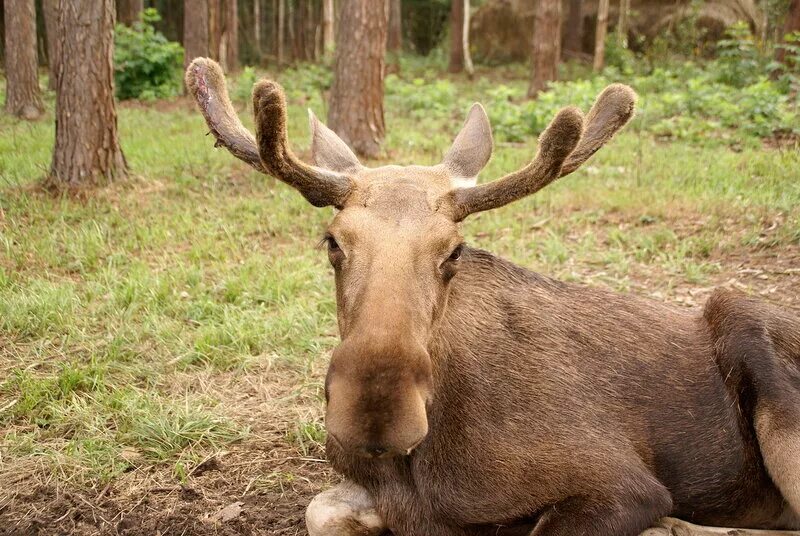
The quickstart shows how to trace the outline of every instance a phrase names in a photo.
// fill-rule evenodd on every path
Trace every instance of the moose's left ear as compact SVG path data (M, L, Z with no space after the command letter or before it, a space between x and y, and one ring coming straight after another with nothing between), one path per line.
M340 173L350 172L361 167L361 164L356 156L343 140L334 132L317 119L314 113L308 109L311 134L311 151L314 164L319 167Z
M484 109L479 103L474 103L470 110L464 125L444 157L443 164L451 173L454 187L465 187L474 186L477 181L477 176L491 156L493 144L491 128L488 117Z

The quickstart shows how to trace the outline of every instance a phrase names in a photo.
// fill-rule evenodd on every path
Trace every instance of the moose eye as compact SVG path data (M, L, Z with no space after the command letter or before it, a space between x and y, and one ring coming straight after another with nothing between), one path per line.
M462 255L463 249L463 244L459 244L451 253L448 258L449 261L456 261L460 259Z
M333 236L328 235L328 236L324 237L328 247L328 252L333 253L340 251L340 247L338 243Z

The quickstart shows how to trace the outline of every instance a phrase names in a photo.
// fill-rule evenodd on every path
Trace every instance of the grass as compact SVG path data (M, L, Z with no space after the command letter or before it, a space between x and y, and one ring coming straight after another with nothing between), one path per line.
M247 169L223 151L215 151L199 114L187 100L119 106L120 135L133 176L81 198L48 196L34 187L48 169L53 139L53 98L49 94L47 118L27 124L0 114L0 477L63 481L75 486L101 486L130 471L161 470L184 482L205 459L231 445L278 429L283 446L303 457L313 456L323 442L321 387L327 352L336 342L334 283L324 254L315 247L333 211L313 209L286 186ZM662 141L639 119L579 172L529 199L470 219L464 228L470 242L533 269L558 277L695 304L694 291L734 277L744 259L797 254L800 243L800 154L796 148L768 149L752 136L739 146L690 140ZM443 76L428 65L406 62L400 78L391 78L386 100L386 162L436 164L453 137L470 102L485 99L496 86L494 71L480 71L476 81ZM302 155L308 150L306 106L325 114L319 79L329 76L323 69L308 69L277 74L289 91L290 139ZM489 180L524 165L535 151L535 139L513 142L501 139L481 180ZM282 468L251 481L254 488L282 489L295 478ZM504 70L502 83L517 92L525 90L524 70ZM237 395L247 381L266 393L259 402ZM414 88L432 88L432 99L413 100ZM780 281L797 295L797 275ZM233 95L247 95L241 82L232 81ZM755 280L743 283L757 292L768 288ZM253 124L242 100L244 123ZM291 406L285 417L273 416Z

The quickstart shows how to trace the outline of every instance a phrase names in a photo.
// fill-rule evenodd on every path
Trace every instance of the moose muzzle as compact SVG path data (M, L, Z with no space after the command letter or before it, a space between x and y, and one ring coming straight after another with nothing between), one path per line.
M398 343L382 344L374 340L348 338L334 352L326 380L326 425L328 433L341 449L364 457L379 458L410 454L425 438L428 432L427 405L430 398L431 372L430 357L425 349L414 343Z

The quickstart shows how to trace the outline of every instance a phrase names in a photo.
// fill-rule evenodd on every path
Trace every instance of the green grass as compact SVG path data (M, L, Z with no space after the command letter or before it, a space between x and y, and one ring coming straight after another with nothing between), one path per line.
M310 408L310 416L294 423L277 423L287 443L306 456L325 440L319 418L320 386L326 353L336 341L333 281L324 253L315 247L333 211L315 210L287 186L253 172L213 145L200 116L186 100L119 107L120 138L132 172L131 178L95 191L89 198L52 197L33 187L48 169L53 141L53 97L48 95L48 117L31 124L0 115L0 443L7 472L34 460L59 478L85 485L108 481L135 467L162 467L184 480L195 463L232 441L249 437L251 422L230 401L237 394L212 387L218 381L266 373L265 382L286 382L283 397ZM800 244L800 154L795 149L765 150L758 139L729 128L726 132L745 141L733 151L728 144L682 139L664 142L640 118L580 171L531 198L469 220L464 228L470 242L531 268L564 279L639 291L642 283L667 295L680 285L706 285L731 270L726 256ZM391 78L386 100L387 156L382 162L436 164L455 134L471 101L487 100L498 84L493 71L480 70L475 81L443 76L429 64L404 60L401 78ZM330 75L320 68L278 74L289 93L290 140L302 155L308 148L307 106L325 116L320 87ZM535 152L535 138L521 143L501 138L481 180L490 180L524 165ZM525 90L525 69L505 69L502 83L516 93ZM292 476L275 472L254 485L281 488ZM425 98L411 99L415 88L425 88ZM235 96L247 94L232 81Z

